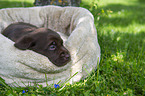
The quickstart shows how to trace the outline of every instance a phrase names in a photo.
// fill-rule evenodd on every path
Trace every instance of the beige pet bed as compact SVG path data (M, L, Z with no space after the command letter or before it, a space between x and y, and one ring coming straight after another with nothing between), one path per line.
M94 19L91 13L87 10L83 8L73 7L67 7L49 6L45 6L43 7L21 8L15 8L1 9L0 12L0 32L10 24L16 22L24 22L28 23L33 24L39 27L44 27L49 28L56 31L60 34L64 41L64 44L69 51L70 51L71 57L72 60L66 65L62 67L58 67L51 63L46 57L34 52L30 50L23 51L18 49L13 46L15 44L12 41L0 34L0 76L4 79L6 83L12 86L25 86L29 84L32 84L36 82L45 86L46 86L46 79L48 84L48 85L55 84L59 82L60 80L60 84L64 83L65 82L69 79L69 83L77 82L83 78L87 77L88 73L91 73L93 69L97 69L97 64L100 59L100 49L97 38L97 33L94 24ZM74 76L72 75L77 74Z

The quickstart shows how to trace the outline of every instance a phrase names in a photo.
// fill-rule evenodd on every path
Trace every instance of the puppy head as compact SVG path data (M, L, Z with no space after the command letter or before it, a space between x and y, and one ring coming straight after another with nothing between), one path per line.
M69 52L63 45L63 41L59 35L55 32L51 30L44 28L38 28L40 29L36 29L34 32L28 33L30 34L25 35L19 39L15 42L14 46L22 50L24 50L29 49L41 54L47 57L48 57L49 60L54 64L59 67L62 66L66 65L70 60L71 57L70 56Z

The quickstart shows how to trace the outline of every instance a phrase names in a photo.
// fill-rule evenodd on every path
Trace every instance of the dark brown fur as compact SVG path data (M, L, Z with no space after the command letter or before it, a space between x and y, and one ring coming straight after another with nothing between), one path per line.
M14 46L19 49L24 50L29 49L41 54L49 58L50 61L57 66L63 66L67 64L70 60L70 56L69 52L63 45L63 41L59 35L55 32L49 29L45 28L38 28L35 26L28 23L27 23L17 22L19 23L14 23L9 25L2 33L2 34L10 39L15 42Z

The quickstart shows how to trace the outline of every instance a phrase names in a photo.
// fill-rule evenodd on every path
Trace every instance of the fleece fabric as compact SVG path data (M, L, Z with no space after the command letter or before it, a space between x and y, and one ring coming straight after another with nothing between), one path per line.
M59 67L56 66L49 61L48 58L42 55L30 50L20 50L14 47L14 42L10 40L1 34L0 35L0 77L2 77L5 81L5 82L11 86L24 86L36 83L44 85L44 86L54 84L60 82L60 84L62 84L67 81L72 84L73 82L77 82L87 77L92 71L96 69L100 59L100 47L98 43L97 34L97 32L94 23L94 18L92 14L86 9L78 7L61 7L55 6L49 5L51 6L32 7L28 8L13 8L1 9L0 12L0 32L1 32L10 24L16 22L23 22L32 24L38 27L42 27L49 28L59 33L63 39L65 47L70 51L71 57L71 61L67 64L65 66Z

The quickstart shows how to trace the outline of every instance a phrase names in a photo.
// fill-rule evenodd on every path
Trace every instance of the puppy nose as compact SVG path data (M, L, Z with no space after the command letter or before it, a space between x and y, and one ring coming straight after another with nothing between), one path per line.
M70 59L70 55L68 54L66 54L65 57L66 60L69 60Z
M68 54L66 54L65 57L68 58L71 56Z
M68 53L62 52L60 56L67 60L71 57L70 56Z

